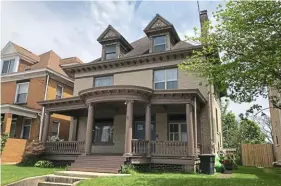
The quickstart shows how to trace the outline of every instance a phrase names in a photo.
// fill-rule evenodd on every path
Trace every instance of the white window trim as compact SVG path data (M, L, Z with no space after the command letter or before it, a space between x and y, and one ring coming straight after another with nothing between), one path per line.
M165 89L163 90L167 90L167 86L168 82L175 81L177 81L177 86L178 88L178 68L170 68L168 69L164 69L154 70L154 78L153 76L154 82L154 89L156 90L155 84L158 83L163 83L163 81L165 85ZM175 69L177 70L177 78L175 79L173 79L167 80L167 70L172 70ZM162 81L155 81L155 72L158 71L164 71L165 73L165 79Z
M58 121L53 121L53 123L56 122L54 123L58 123L58 131L57 129L58 133L57 131L57 137L59 137L60 131L60 122ZM53 126L52 125L52 127L53 127ZM52 131L51 132L52 134Z
M27 93L26 100L24 103L27 103L28 94L29 88L29 82L24 82L22 83L17 83L16 92L14 100L15 105L16 104L18 104L17 100L18 90L19 92L18 88L19 90L19 85L22 84L28 84L27 92L26 95Z
M181 125L184 124L186 125L186 122L181 121L177 122L176 121L172 121L170 122L169 123L169 127L168 131L169 135L168 137L169 141L176 141L171 139L170 138L170 134L172 133L176 133L174 132L170 132L170 125L175 124L177 124L179 127L179 133L178 131L179 136L179 141L183 141L180 139L181 137ZM188 132L186 132L187 134L188 136Z
M61 85L57 85L57 87L61 87L62 89L62 94L60 99L61 99L65 96L63 96L64 91L64 87ZM56 91L56 97L58 92L58 90L57 92L58 88Z
M166 39L167 41L166 36L167 35L160 35L158 36L154 36L153 39L153 47L163 45L165 45L165 49L167 44L167 43ZM158 37L164 37L165 41L163 42L165 43L155 44L154 39Z
M20 59L19 56L14 56L12 57L6 57L5 59L5 57L1 59L0 72L1 75L5 75L13 73L18 72L19 63ZM14 71L10 73L8 73L2 74L3 64L4 66L4 61L11 60L15 59L13 60L15 60L14 65Z
M23 139L23 132L25 124L25 120L31 120L30 125L29 124L30 128L28 138L29 139L30 139L30 135L32 127L32 119L30 118L23 118L22 127L21 131L21 135L20 138Z

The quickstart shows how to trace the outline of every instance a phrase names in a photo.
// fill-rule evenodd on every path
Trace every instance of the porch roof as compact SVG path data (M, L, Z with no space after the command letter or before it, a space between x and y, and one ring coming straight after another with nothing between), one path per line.
M132 100L154 104L180 104L189 103L194 104L193 98L196 97L199 103L204 104L207 102L206 98L202 94L199 89L188 89L166 90L154 90L146 87L127 85L114 85L116 86L100 87L96 87L80 91L78 96L67 98L51 100L43 101L39 101L38 104L45 106L47 110L52 111L62 111L82 109L87 108L87 104L92 103L108 102L117 101L123 101Z
M17 105L9 104L5 104L0 106L1 112L2 113L11 113L16 115L23 116L31 118L37 118L39 113L40 113L40 111Z

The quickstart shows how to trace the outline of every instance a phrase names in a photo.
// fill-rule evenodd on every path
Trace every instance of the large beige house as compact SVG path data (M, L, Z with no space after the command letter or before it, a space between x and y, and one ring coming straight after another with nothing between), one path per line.
M74 78L74 96L70 98L43 101L39 102L45 109L46 113L42 140L46 142L50 115L55 113L71 116L72 120L70 131L70 141L64 142L46 143L48 154L47 158L55 160L75 160L68 170L76 170L110 172L116 172L124 162L134 164L140 167L148 167L152 169L171 169L181 171L189 171L194 169L198 159L198 155L203 153L214 154L222 148L221 110L219 104L220 96L214 86L204 86L206 80L198 77L192 72L186 72L179 69L178 65L191 55L193 50L200 50L201 46L191 44L180 39L173 25L161 16L157 14L144 30L145 36L131 43L126 40L119 32L109 25L97 39L102 48L101 57L89 63L83 64L71 64L61 65L68 76ZM203 21L207 16L207 11L202 11L200 15Z
M274 152L275 154L275 158L278 165L281 165L281 128L281 110L277 108L274 108L271 102L269 102L270 108L271 119L272 127L273 145ZM281 98L280 94L276 90L270 89L269 94L270 97L275 96L279 99Z

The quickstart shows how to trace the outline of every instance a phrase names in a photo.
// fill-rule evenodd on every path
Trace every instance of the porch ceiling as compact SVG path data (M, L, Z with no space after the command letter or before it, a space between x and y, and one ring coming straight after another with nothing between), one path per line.
M31 118L36 118L38 117L38 113L40 113L40 111L32 109L27 108L22 106L9 104L5 104L0 106L1 112L2 113L11 113L16 115L23 116Z

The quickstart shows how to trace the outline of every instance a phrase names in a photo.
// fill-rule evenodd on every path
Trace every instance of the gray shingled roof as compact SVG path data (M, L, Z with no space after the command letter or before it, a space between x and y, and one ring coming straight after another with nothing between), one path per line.
M146 36L142 38L131 43L130 43L133 48L133 50L132 50L123 56L121 57L123 58L125 57L140 56L148 53L149 49L150 42L148 37ZM190 43L183 41L179 41L178 43L171 48L171 50L184 49L189 49L195 46L197 46ZM98 58L92 61L90 62L97 62L101 61L101 58Z

